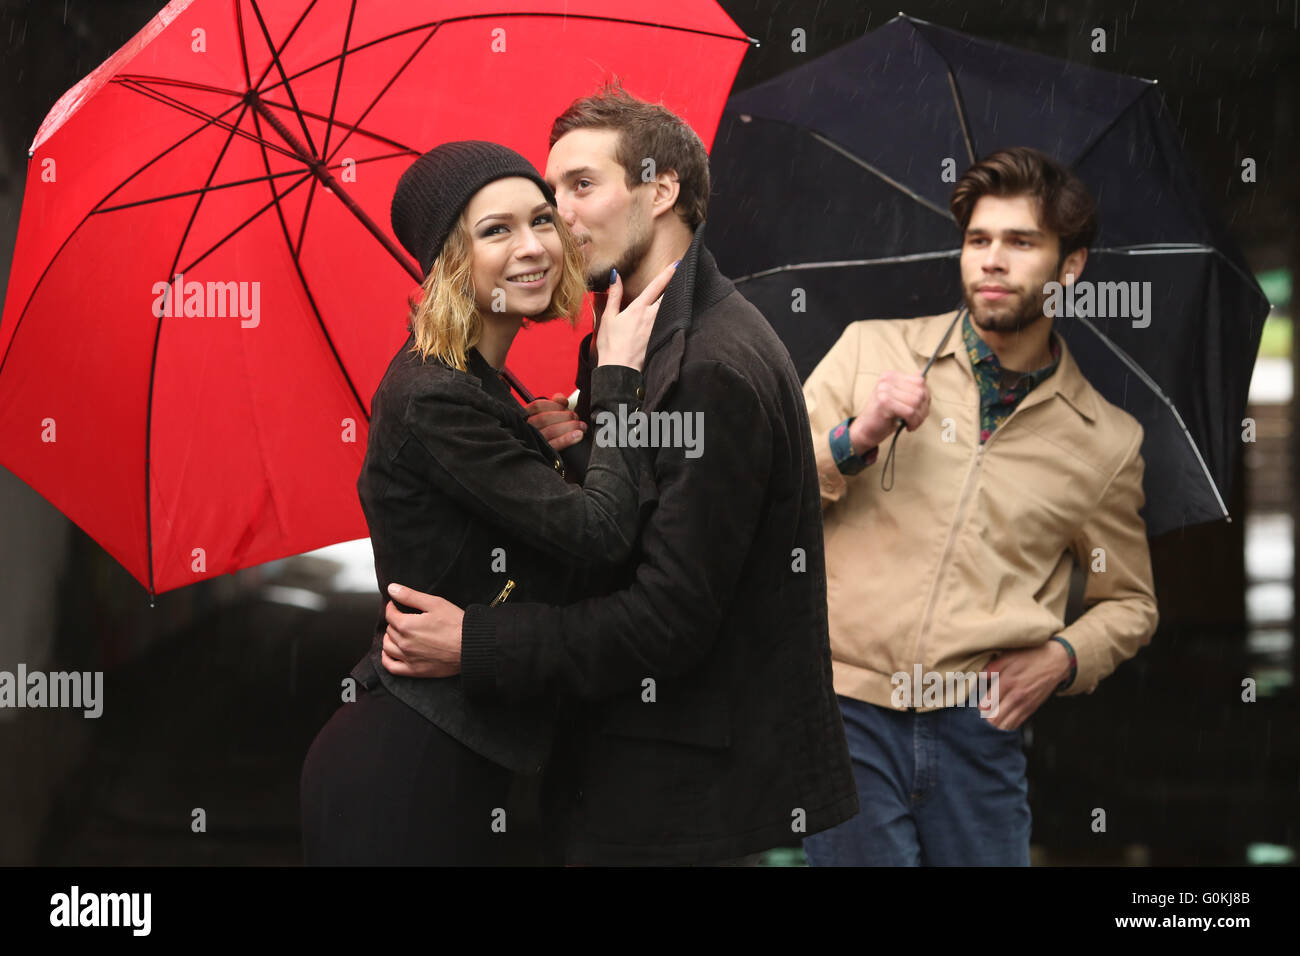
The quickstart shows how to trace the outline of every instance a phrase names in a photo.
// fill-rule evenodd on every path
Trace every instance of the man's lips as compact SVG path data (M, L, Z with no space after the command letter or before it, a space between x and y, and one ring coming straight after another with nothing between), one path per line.
M1005 287L989 286L979 286L976 291L987 299L995 300L1003 298L1010 294L1010 289Z

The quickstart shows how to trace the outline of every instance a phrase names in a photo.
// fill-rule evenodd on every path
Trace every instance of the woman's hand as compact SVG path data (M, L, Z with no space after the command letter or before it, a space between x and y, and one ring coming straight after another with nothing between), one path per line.
M622 365L641 371L647 345L661 301L661 297L678 265L674 262L653 279L636 299L620 311L623 288L622 277L615 274L615 280L609 288L604 310L597 327L596 344L599 365Z

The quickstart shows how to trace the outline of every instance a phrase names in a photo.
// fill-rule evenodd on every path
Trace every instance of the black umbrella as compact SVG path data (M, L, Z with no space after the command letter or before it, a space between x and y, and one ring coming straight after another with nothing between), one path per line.
M714 194L709 211L709 245L721 268L766 316L787 344L802 377L807 376L850 321L938 314L960 304L959 233L947 207L955 178L977 158L1013 144L1038 148L1072 167L1099 200L1100 231L1084 270L1091 283L1150 282L1146 317L1086 318L1058 316L1054 321L1086 376L1108 400L1132 414L1145 428L1145 519L1149 534L1226 517L1251 373L1269 303L1218 218L1205 205L1154 81L1125 77L992 43L902 16L854 42L729 99L711 154Z

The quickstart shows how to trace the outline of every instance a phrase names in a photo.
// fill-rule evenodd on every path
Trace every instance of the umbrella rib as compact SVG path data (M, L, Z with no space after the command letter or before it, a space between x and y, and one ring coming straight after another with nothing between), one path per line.
M131 81L122 81L122 86L141 95L172 107L197 119L205 120L205 126L192 132L172 147L177 146L209 125L215 125L221 128L234 131L236 135L253 142L258 142L255 137L237 128L221 118L224 114L213 116L191 105L162 93ZM272 143L264 144L287 157L297 160L302 159L294 153ZM242 101L231 105L227 113L246 105ZM113 81L118 83L118 77Z
M947 75L954 102L970 163L975 164L975 153L963 105L951 67L948 67Z
M257 18L264 40L273 59L276 70L282 78L285 90L292 104L293 110L306 137L308 149L313 156L317 155L313 139L306 123L280 58L281 51L276 48L271 38L263 17L257 0L248 0Z
M317 0L311 0L303 10L298 19L285 37L283 42L278 49L280 53L284 51L306 18L315 7ZM256 88L260 91L262 84L276 63L272 62L267 64L257 82L256 86L248 82L249 89Z
M312 204L319 180L313 175L311 184L299 226L298 236L296 244L290 241L290 245L295 259L301 252L302 246L305 240L305 231Z
M731 281L737 283L757 279L784 272L883 264L896 264L957 257L961 254L959 249L865 259L841 260L785 264L735 278Z
M954 103L970 163L975 164L975 152L960 94L955 81L952 65L939 49L934 46L925 33L913 27L913 33L926 44L930 51L944 63ZM903 19L930 26L934 24L909 17Z
M242 222L188 263L184 267L177 270L183 273L192 269L197 266L205 259L276 204L277 199L272 199L253 213ZM311 173L303 173L301 178L282 193L278 194L278 198L282 198L290 194L305 182L312 178Z
M295 169L282 172L274 173L269 176L262 176L204 187L198 189L152 197L108 207L97 207L89 215L108 213L197 194L201 192L213 192L218 190L263 182L271 179L303 175L303 170ZM355 161L357 165L390 159L408 155L405 151L402 152L366 158Z
M208 92L222 93L234 97L241 97L245 95L225 88L177 81L145 74L123 74L114 78L113 82L120 82L127 88L198 118L207 119L225 127L219 117L215 119L200 109L151 88L148 84L171 85ZM375 141L398 148L408 155L418 155L418 151L409 146L370 130L356 126L355 131ZM288 111L293 110L291 105L259 96L260 102ZM306 117L338 125L321 114L305 109L301 113ZM271 148L290 158L301 159L296 153L268 143ZM257 142L256 137L241 130L237 134L251 142ZM227 112L234 110L240 103L231 106Z
M376 96L351 126L347 130L340 139L331 154L324 158L327 162L342 149L343 145L379 102L390 88L425 47L437 32L441 25L440 23L435 25L378 92Z
M126 82L137 83L141 85L154 84L165 86L174 86L197 91L225 94L237 99L243 96L243 92L223 87L215 86L181 78L135 73L122 72L112 77L112 82Z
M151 473L152 451L152 421L154 406L156 373L163 317L160 313L156 318L155 338L152 349L146 407L146 419L144 481L147 547L151 598L155 591L152 522L152 486ZM206 191L201 191L191 211L189 219L178 240L169 273L168 288L169 292L176 273L176 267L189 234L199 213ZM235 132L247 108L246 103L210 169L205 186L210 185L222 161L234 138Z
M1215 255L1226 264L1252 289L1258 294L1271 309L1272 305L1259 287L1257 280L1242 269L1219 249L1210 245L1195 243L1159 243L1155 244L1099 248L1090 251L1094 253L1111 253L1133 255L1187 254L1191 253Z
M343 127L342 123L330 119L331 126L336 125L345 128L352 132L356 132L377 142L392 146L401 150L407 155L419 155L419 151L410 146L378 133L364 128L357 124L347 127ZM291 107L279 102L259 95L260 102L287 111ZM311 110L303 110L303 115L326 122L326 117Z
M1070 163L1071 167L1076 169L1117 124L1142 101L1143 97L1155 89L1154 81L1142 81L1150 84L1147 88L1137 95L1125 108L1115 115L1105 127L1098 132L1091 142L1086 145L1075 159ZM1163 100L1160 100L1161 105L1163 109Z
M282 178L288 176L302 176L304 171L295 169L272 174L268 177L261 176L188 190L170 194L166 194L112 206L97 208L90 214L94 215L120 211L154 203L167 201L193 195L263 182L269 178Z
M242 4L235 0L235 18L236 34L239 41L240 59L243 71L245 87L252 88L244 26L242 12Z
M559 18L570 20L585 20L620 23L628 25L650 27L680 33L686 33L749 44L758 44L757 40L749 37L724 34L699 29L624 18L584 14L544 12L528 12L516 11L486 14L476 14L452 17L413 26L375 38L344 52L354 54L373 46L400 38L408 34L425 30L431 27L436 28L444 24L483 19L499 19L512 17ZM305 68L289 76L287 80L293 80L332 63L339 56L333 56ZM273 84L261 92L271 92L281 84Z
M1105 345L1168 407L1194 454L1225 518L1230 521L1231 517L1198 446L1191 435L1174 403L1136 361L1106 336L1087 318L1075 317L1075 321L1080 322L1091 331Z
M344 37L342 50L339 57L339 66L331 102L329 117L325 130L324 143L322 149L322 156L327 155L329 150L329 140L335 120L337 104L342 81L347 50L356 11L356 0L352 0L349 11L349 15Z
M630 20L625 17L606 17L588 13L556 13L552 11L542 11L531 13L524 11L495 13L475 13L421 23L369 40L346 52L357 53L370 47L433 27L439 27L447 23L458 23L471 20L500 20L509 17L536 17L541 19L590 20L624 24L637 27L653 27L660 30L670 30L676 33L691 33L720 40L734 40L739 43L759 43L750 36L738 36L690 27L675 26L670 23L655 23L648 20ZM332 63L338 57L331 57L303 69L288 78L292 80ZM268 90L276 89L273 84Z
M58 249L50 258L40 276L35 283L16 321L14 331L10 338L3 355L0 359L0 375L2 375L9 356L11 354L19 332L33 300L45 279L63 251L89 219L98 212L102 211L97 203L75 227L70 230ZM99 203L102 203L143 171L163 157L206 128L210 123L187 134L182 138L129 175L120 183L111 189ZM297 184L286 191L286 195L308 178L311 174L307 172ZM257 213L242 225L245 225L262 212L265 208Z
M947 219L952 220L952 214L916 193L864 160L820 134L805 128L804 133L819 142L870 172L885 182L904 194Z
M751 280L782 272L811 269L846 267L881 264L893 264L959 256L960 249L874 258L785 264L735 278L734 282ZM1254 290L1258 290L1258 283L1220 250L1212 246L1194 243L1165 243L1158 244L1095 248L1089 251L1092 255L1105 253L1131 255L1190 254L1208 254L1218 257ZM1272 305L1264 297L1265 304Z
M174 276L176 267L189 234L196 220L203 202L207 195L208 190L234 137L234 129L232 129L215 160L204 185L198 192L198 197L191 211L189 219L179 238L172 264L172 270L168 276ZM247 108L246 104L234 126L237 128ZM152 384L149 398L152 403Z
M269 183L285 243L298 276L304 293L341 375L351 392L361 414L369 425L370 416L344 363L324 322L300 263L298 251L294 249L285 218L284 210L280 204L280 195L275 191L274 183ZM254 121L260 131L260 115L254 111ZM269 172L269 161L264 151L263 160Z

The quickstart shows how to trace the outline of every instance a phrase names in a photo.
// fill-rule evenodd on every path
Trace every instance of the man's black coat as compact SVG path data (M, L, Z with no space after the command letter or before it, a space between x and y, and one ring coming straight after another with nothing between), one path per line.
M619 589L562 608L528 603L468 607L463 623L462 684L467 696L521 701L540 696L570 700L571 734L555 743L571 754L564 776L570 792L565 855L573 863L691 863L732 858L797 841L849 818L859 806L831 675L820 496L810 431L800 382L786 349L761 314L722 276L702 242L702 225L665 292L645 358L643 412L704 413L702 454L680 447L649 448L658 495Z

